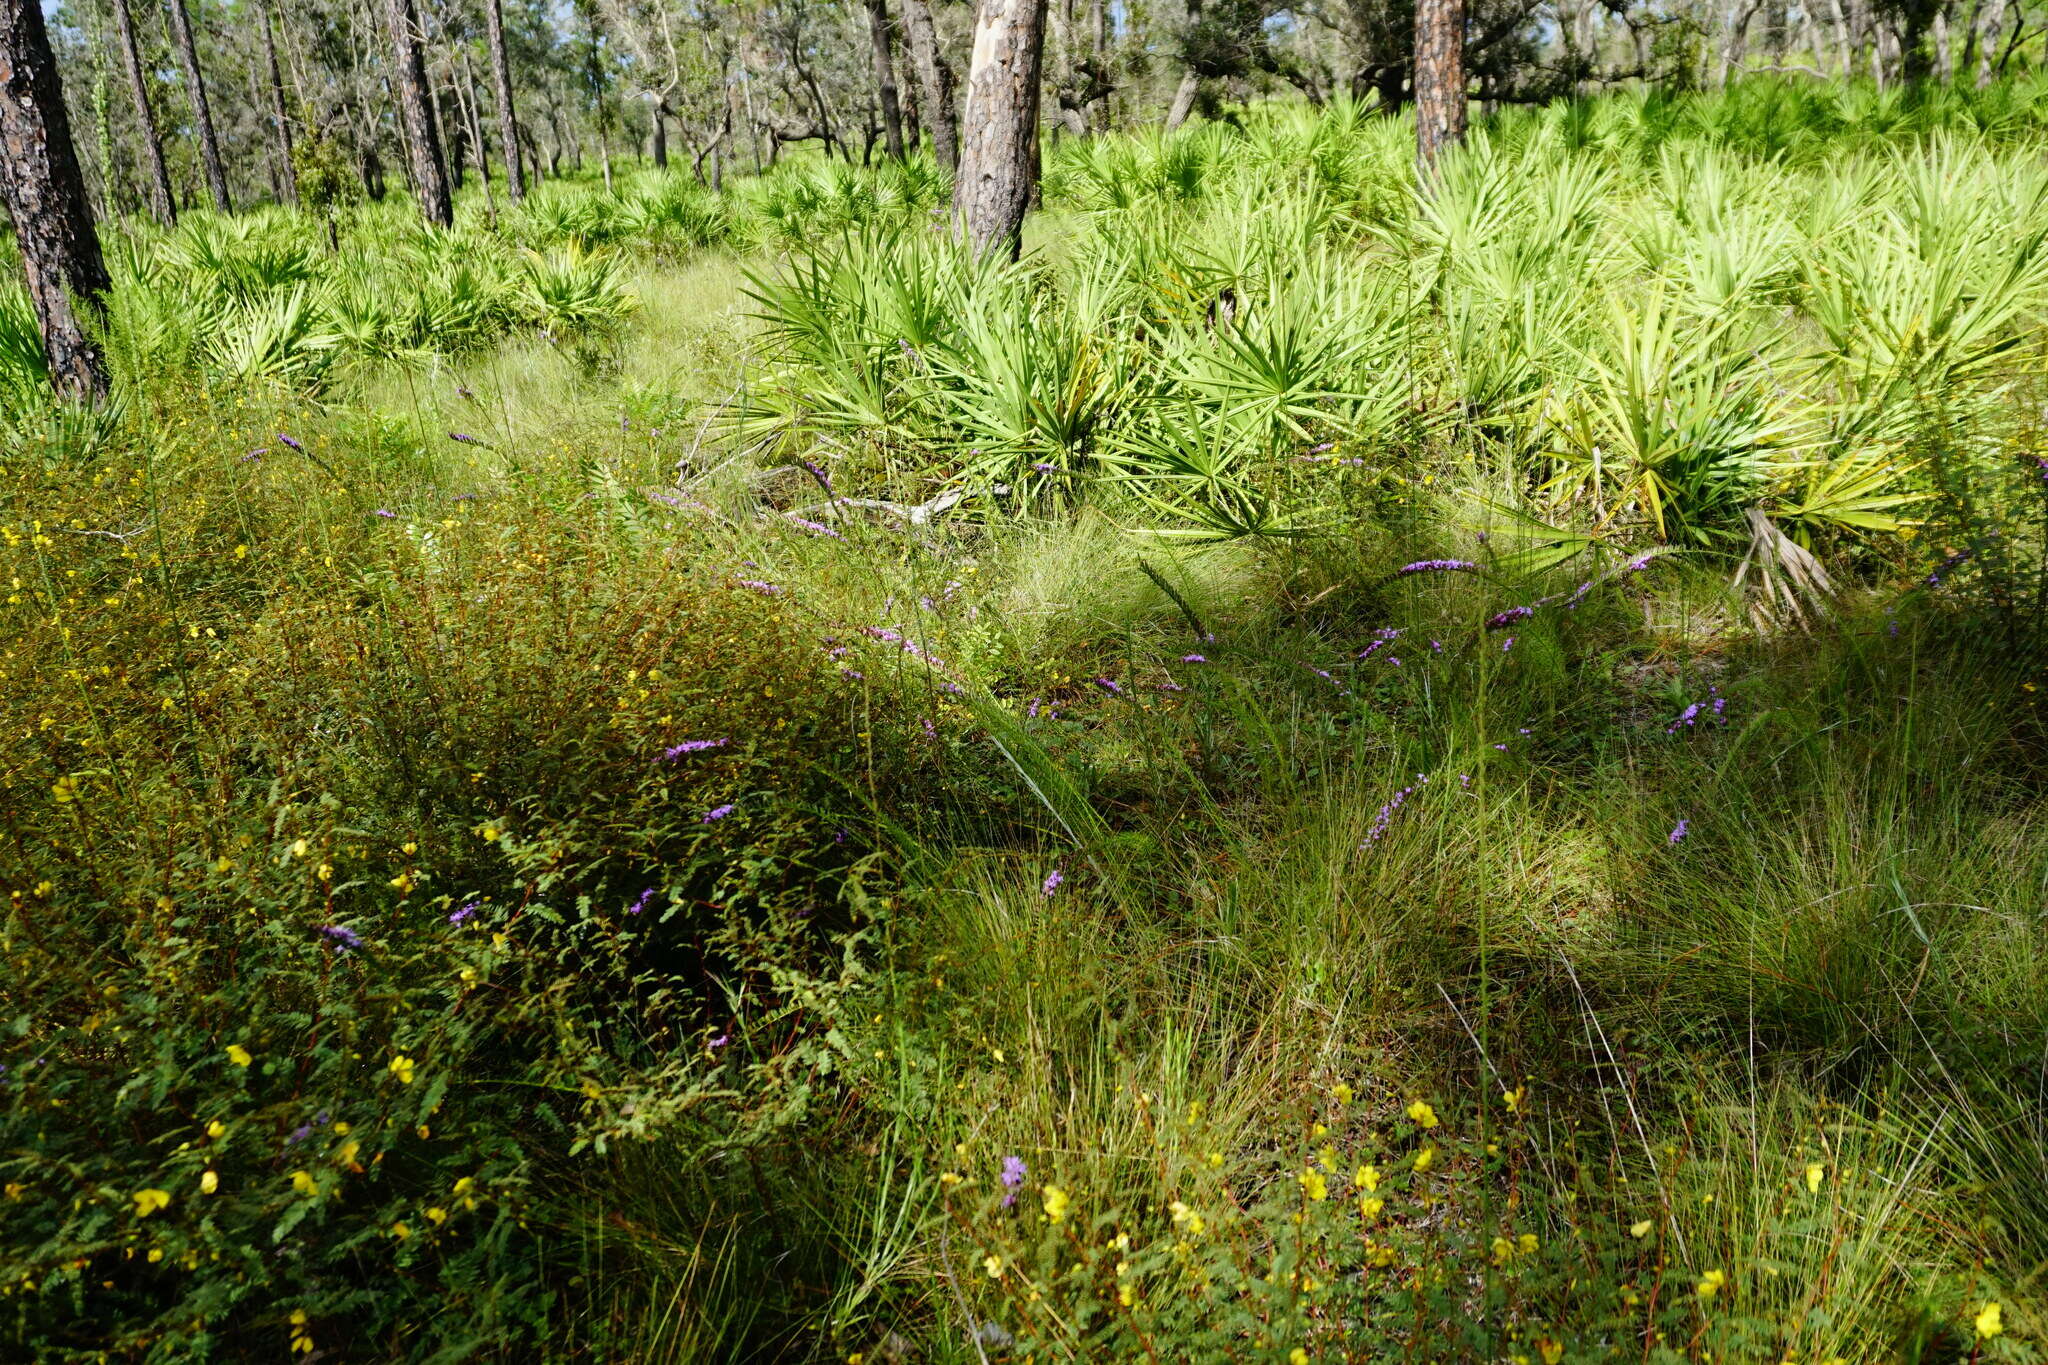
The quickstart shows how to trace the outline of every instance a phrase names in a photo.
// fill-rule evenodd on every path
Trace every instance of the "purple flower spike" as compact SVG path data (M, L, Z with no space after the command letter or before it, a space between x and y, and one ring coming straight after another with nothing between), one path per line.
M258 448L250 452L238 461L242 463L255 462L261 462L263 458L268 452L268 448Z
M1019 1155L1009 1155L1004 1158L1000 1177L1002 1185L1009 1189L1015 1189L1021 1186L1028 1176L1028 1168L1026 1163Z
M782 593L782 588L775 584L759 580L747 579L738 579L738 585L764 595L776 595Z
M723 747L730 743L728 738L690 740L682 742L665 750L663 754L663 761L672 762L687 754Z
M1526 606L1516 606L1503 611L1489 618L1485 624L1486 629L1491 630L1501 629L1517 621L1526 619L1533 615L1533 608Z
M478 902L470 901L447 917L447 923L458 927L466 923L475 916L478 908Z
M645 911L652 901L656 893L655 887L645 888L634 904L628 907L627 914L638 915Z
M319 932L328 940L338 953L344 953L361 947L363 941L357 933L345 926L335 924L322 927Z
M1415 562L1402 566L1396 570L1397 576L1406 576L1423 573L1469 571L1476 569L1477 565L1473 562L1454 559L1433 559Z
M1686 838L1689 832L1689 820L1681 818L1667 837L1667 844L1676 845Z
M397 514L388 509L382 508L374 509L373 515L386 519L395 519Z
M276 439L279 443L295 451L303 451L303 445L288 434L279 433Z
M1114 681L1104 677L1099 677L1093 680L1095 685L1111 695L1123 695L1123 688Z
M736 808L736 803L729 803L712 808L702 815L701 822L708 824L725 818L734 812Z
M1042 896L1048 898L1055 894L1064 881L1063 871L1055 869L1047 875L1042 884L1041 889Z
M473 444L481 444L480 439L470 434L459 432L452 432L448 434L450 440L460 443Z
M713 1037L707 1041L707 1047L712 1050L722 1049L731 1042L730 1033L722 1033Z
M1182 656L1180 661L1184 663L1195 664L1203 664L1208 662L1205 656L1193 653Z

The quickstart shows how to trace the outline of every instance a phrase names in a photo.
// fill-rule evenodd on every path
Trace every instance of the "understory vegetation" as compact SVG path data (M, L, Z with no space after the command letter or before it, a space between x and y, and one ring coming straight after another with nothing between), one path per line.
M946 177L920 159L868 169L798 160L714 194L677 172L463 205L451 233L384 205L265 211L110 233L112 406L58 406L20 295L0 299L0 893L0 1355L41 1360L1060 1361L2037 1362L2048 1326L2048 831L2040 656L2048 518L2048 83L1891 90L1751 80L1715 96L1630 93L1499 114L1416 189L1412 122L1275 102L1179 131L1055 143L1021 262L972 258L943 233Z

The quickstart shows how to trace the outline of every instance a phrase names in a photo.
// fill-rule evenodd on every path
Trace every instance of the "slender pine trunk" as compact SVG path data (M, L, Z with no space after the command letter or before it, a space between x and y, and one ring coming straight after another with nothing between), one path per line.
M931 132L935 153L941 165L949 172L956 171L959 163L959 130L955 102L955 81L953 73L938 45L933 18L926 0L903 0L904 20L913 62L921 85L924 123Z
M887 152L892 159L901 161L905 155L901 111L891 48L891 21L886 0L865 0L874 72L878 92Z
M267 69L274 132L280 164L280 186L285 202L296 202L297 192L291 130L287 112L281 75L272 30L272 19L268 0L258 0L257 8Z
M414 190L426 221L444 227L452 226L452 199L438 138L428 101L427 82L417 17L411 0L386 0L386 17L394 51L395 86Z
M520 139L514 104L514 93L504 35L501 0L484 0L501 143L506 150L508 198L515 204L524 199L525 180L518 151Z
M175 41L187 84L193 114L200 140L202 161L211 197L216 211L229 213L232 208L202 70L198 58L191 22L183 0L169 0L168 6Z
M112 0L117 37L121 46L138 128L150 174L152 207L159 222L166 226L174 225L176 218L176 204L164 157L159 129L149 97L147 83L141 62L128 0Z

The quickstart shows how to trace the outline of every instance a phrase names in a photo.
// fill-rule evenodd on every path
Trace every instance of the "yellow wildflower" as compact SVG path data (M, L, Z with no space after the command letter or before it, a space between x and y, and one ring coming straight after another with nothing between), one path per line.
M1525 1087L1518 1086L1512 1090L1504 1090L1502 1096L1503 1103L1510 1113L1518 1116L1524 1113L1525 1093Z
M410 1238L411 1232L408 1224L402 1221L397 1221L391 1227L390 1232L393 1237L399 1240L404 1240Z
M1539 1249L1540 1243L1538 1237L1531 1233L1522 1233L1517 1240L1519 1253L1525 1255L1533 1254Z
M1057 1223L1064 1219L1070 1207L1070 1199L1067 1193L1055 1185L1042 1186L1042 1206L1048 1222Z
M1414 1159L1413 1168L1418 1174L1428 1170L1434 1162L1436 1151L1433 1145L1424 1148Z
M443 1208L437 1206L428 1208L425 1212L427 1218L437 1226L445 1222L448 1216L447 1211Z
M1706 1301L1711 1301L1727 1283L1725 1273L1719 1269L1707 1271L1697 1286L1698 1297Z
M209 1169L202 1174L200 1181L200 1189L202 1194L209 1195L215 1194L219 1187L219 1177L216 1171Z
M1634 1223L1629 1229L1631 1236L1639 1239L1647 1237L1653 1229L1654 1225L1653 1221L1647 1219Z
M171 1201L171 1195L163 1189L147 1188L138 1191L131 1196L135 1205L137 1218L145 1218L154 1212L166 1208Z
M226 1131L225 1125L220 1120L216 1119L209 1122L206 1129L207 1136L212 1139L219 1139Z
M1562 1344L1548 1337L1538 1339L1537 1345L1544 1365L1558 1365L1563 1353L1563 1348Z
M1299 1346L1291 1350L1288 1357L1289 1365L1308 1365L1309 1357L1306 1351Z
M1825 1167L1820 1163L1809 1163L1805 1169L1805 1182L1810 1193L1817 1192L1823 1181L1825 1173Z
M1384 1208L1384 1201L1376 1196L1362 1195L1357 1199L1358 1207L1362 1216L1369 1220L1376 1217Z
M1514 1252L1514 1245L1504 1237L1497 1236L1492 1239L1491 1247L1493 1263L1497 1266L1502 1266L1512 1259Z
M401 1054L394 1057L388 1065L389 1072L399 1080L401 1084L410 1084L414 1078L415 1062L408 1056Z
M2003 1330L2001 1304L1995 1300L1984 1303L1974 1320L1975 1335L1981 1340L1988 1340L2001 1334Z
M239 1067L248 1067L253 1061L252 1053L239 1044L231 1044L226 1050L226 1056L231 1063Z
M1326 1179L1320 1171L1310 1169L1297 1178L1307 1196L1312 1201L1321 1201L1327 1198L1328 1192Z
M1350 1104L1355 1096L1355 1091L1348 1083L1340 1082L1333 1089L1333 1095L1340 1104Z
M318 1194L320 1188L318 1182L308 1171L302 1169L292 1172L291 1181L294 1190L300 1194L308 1196L314 1196Z
M1369 1192L1376 1190L1381 1178L1376 1168L1370 1165L1360 1165L1354 1175L1353 1180L1354 1185Z
M1426 1102L1419 1098L1410 1103L1406 1111L1408 1117L1420 1128L1427 1129L1437 1126L1439 1121L1434 1109Z
M1003 1272L1003 1260L999 1255L989 1254L984 1259L982 1263L986 1275L992 1279L1000 1278Z

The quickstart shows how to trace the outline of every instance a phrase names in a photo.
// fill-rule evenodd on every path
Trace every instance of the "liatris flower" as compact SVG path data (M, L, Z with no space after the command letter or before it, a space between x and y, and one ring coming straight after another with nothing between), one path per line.
M652 901L656 893L656 888L648 887L643 891L635 902L627 908L627 913L633 915L639 915L647 908Z
M1380 810L1361 848L1377 842L1387 831L1395 814L1400 810L1410 795L1428 782L1427 774L1417 774L1414 783L1397 791Z
M478 908L478 902L471 901L449 915L447 919L448 924L460 927L474 917Z
M1058 473L1058 466L1043 462L1034 462L1030 467L1036 472L1047 475Z
M1428 643L1433 654L1440 655L1443 653L1443 647L1440 641L1432 638Z
M663 761L674 761L686 754L698 752L726 746L730 742L726 737L716 739L690 740L682 742L665 750L663 754Z
M759 580L747 579L738 579L737 585L765 595L776 595L782 593L782 588L775 584Z
M1098 677L1093 680L1094 684L1109 694L1119 696L1123 694L1123 689L1118 683L1105 677Z
M295 451L303 451L303 445L288 434L278 433L277 442Z
M1632 573L1640 572L1646 569L1652 561L1654 555L1644 554L1629 562L1626 566L1626 571Z
M1689 820L1681 817L1667 838L1667 844L1676 845L1688 836L1689 830Z
M1502 645L1502 652L1505 653L1511 650L1516 642L1516 637L1510 636L1504 639Z
M1667 726L1667 734L1673 734L1680 728L1693 726L1698 715L1703 708L1703 704L1695 702L1688 705L1672 723Z
M339 954L361 947L363 941L355 931L343 925L334 924L321 927L319 932L326 938Z
M1000 1178L1001 1183L1009 1193L1004 1196L1002 1207L1013 1207L1016 1197L1015 1191L1022 1186L1028 1176L1028 1168L1026 1162L1018 1155L1009 1155L1004 1158Z
M240 463L261 462L264 456L268 454L268 448L257 448L241 458Z
M1056 868L1049 873L1042 882L1041 889L1042 896L1049 898L1054 894L1062 884L1064 880L1063 872Z
M722 1033L707 1040L707 1047L712 1050L722 1049L731 1042L730 1033Z
M1204 655L1190 653L1181 657L1180 662L1191 664L1206 664L1208 661Z
M449 439L458 443L475 444L484 444L478 437L462 432L449 432Z
M1526 606L1517 606L1505 610L1489 618L1485 623L1485 629L1490 630L1501 629L1517 621L1527 619L1533 615L1533 608Z
M1939 586L1947 574L1971 558L1973 553L1967 549L1949 554L1926 578L1926 584L1931 587Z
M844 538L839 532L824 524L798 516L792 513L785 513L784 516L795 525L811 534L838 540Z
M1475 562L1452 559L1433 559L1410 563L1402 566L1395 571L1397 576L1406 576L1423 573L1463 571L1470 571L1478 568Z
M826 493L836 501L836 494L833 489L827 471L820 465L808 459L799 458L799 463L804 470L811 475Z
M1186 690L1183 686L1171 681L1167 681L1155 685L1158 690L1163 692L1180 693Z
M385 508L379 508L374 510L373 515L380 518L391 519L395 519L397 514L390 510Z
M713 808L704 813L701 817L701 823L709 824L725 818L734 812L736 808L736 803L728 803Z

